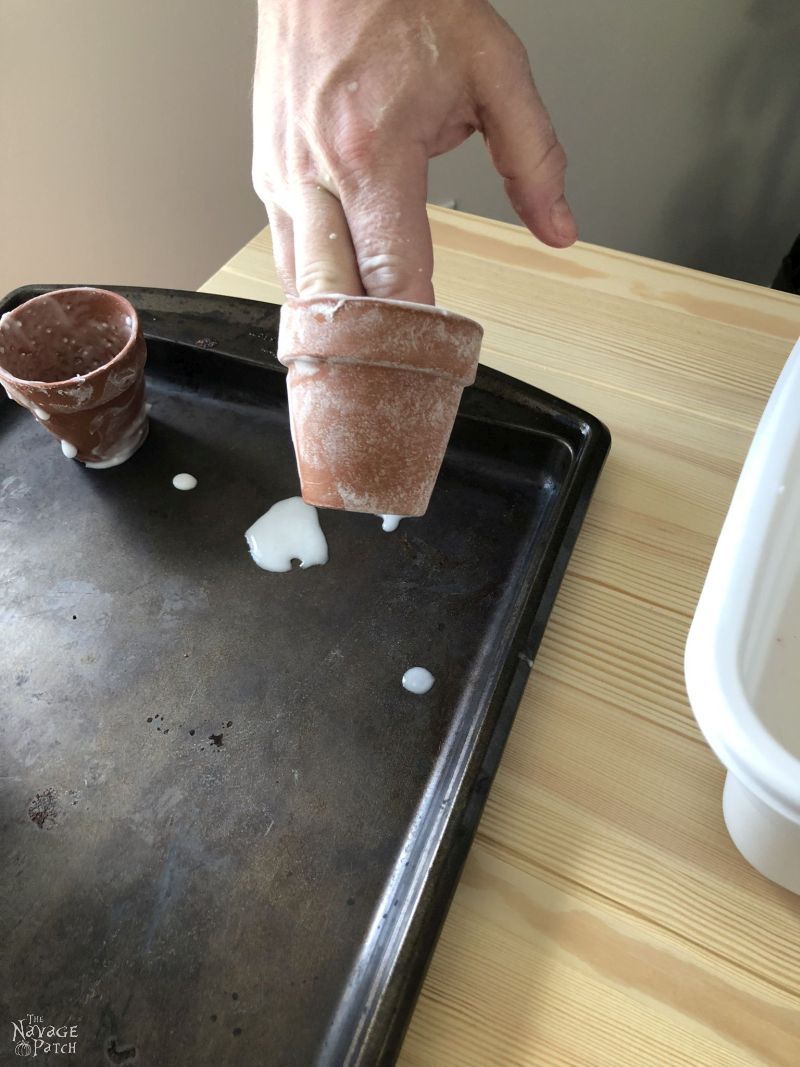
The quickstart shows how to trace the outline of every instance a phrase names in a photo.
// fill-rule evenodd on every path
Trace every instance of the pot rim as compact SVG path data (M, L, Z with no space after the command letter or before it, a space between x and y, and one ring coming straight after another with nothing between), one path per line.
M475 381L484 329L476 320L437 306L371 296L352 296L329 293L289 298L282 308L277 357L285 367L303 360L346 366L373 366L401 371L413 371L466 387ZM364 313L372 309L378 310L383 317L380 321L388 328L415 328L421 331L413 351L386 345L378 340L379 330L370 335ZM316 327L307 330L303 323L327 321L330 332L324 338ZM435 328L444 328L445 338L437 338L429 350L425 337Z
M455 383L463 388L474 383L477 366L477 360L470 374L459 374L432 366L421 366L417 364L381 359L374 354L341 356L337 354L317 353L297 353L299 354L282 355L279 361L288 367L295 363L318 361L340 365L367 366L390 370L415 373Z
M351 302L371 305L392 306L405 309L416 310L429 314L464 322L480 331L481 337L484 332L483 326L476 320L461 313L436 305L426 304L398 299L379 297L368 295L355 295L332 292L326 292L301 296L287 296L284 306L295 307L305 306L320 301Z
M139 320L135 307L122 295L113 291L90 286L76 286L63 289L58 289L32 297L3 315L2 320L12 317L19 311L45 299L64 296L75 293L100 293L108 295L123 304L131 318L131 334L121 349L108 361L84 375L74 375L70 378L54 381L43 381L19 378L0 364L0 377L7 379L15 386L30 387L48 392L58 387L68 387L75 384L78 379L81 383L95 381L127 355L139 336Z

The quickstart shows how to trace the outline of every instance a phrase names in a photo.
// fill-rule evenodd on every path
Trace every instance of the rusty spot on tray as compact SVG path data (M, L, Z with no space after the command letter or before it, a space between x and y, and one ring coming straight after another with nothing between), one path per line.
M135 1046L118 1046L116 1038L110 1038L106 1047L106 1056L109 1062L116 1065L126 1063L132 1063L136 1058L136 1050Z
M41 830L46 824L54 822L58 813L55 788L50 787L35 795L28 805L28 816Z

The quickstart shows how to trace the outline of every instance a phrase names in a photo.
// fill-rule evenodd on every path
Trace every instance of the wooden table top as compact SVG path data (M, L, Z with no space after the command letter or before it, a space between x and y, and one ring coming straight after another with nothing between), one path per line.
M486 327L482 361L591 411L610 427L613 445L561 590L400 1056L401 1067L503 1067L508 1064L631 1067L800 1065L800 898L761 878L737 853L722 823L721 794L724 773L695 725L684 689L682 658L687 632L712 552L757 421L800 328L800 298L583 243L564 253L545 249L519 227L431 208L438 303L476 318ZM276 301L281 299L266 229L203 286L205 291Z

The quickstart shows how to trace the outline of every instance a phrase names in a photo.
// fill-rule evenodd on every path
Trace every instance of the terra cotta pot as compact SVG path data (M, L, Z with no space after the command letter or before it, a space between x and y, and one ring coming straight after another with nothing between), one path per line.
M144 372L146 349L135 309L121 296L113 292L86 287L58 290L33 298L0 317L0 380L10 398L31 411L40 423L61 441L64 454L94 467L112 467L128 459L147 437L148 424L144 396Z
M417 516L424 514L442 462L464 387L475 380L483 329L477 322L437 307L375 298L324 295L289 299L282 309L277 358L288 367L288 389L291 425L303 498L312 505L384 515Z

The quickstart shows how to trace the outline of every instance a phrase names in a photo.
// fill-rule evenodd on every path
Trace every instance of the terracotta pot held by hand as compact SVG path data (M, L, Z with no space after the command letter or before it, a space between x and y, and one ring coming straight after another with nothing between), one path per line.
M288 367L288 389L292 432L304 500L314 505L384 515L419 516L426 511L452 429L463 388L474 382L483 330L477 322L437 307L373 298L325 295L289 299L282 309L277 358Z

